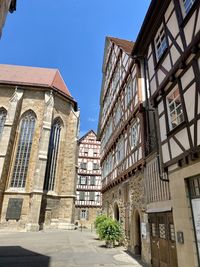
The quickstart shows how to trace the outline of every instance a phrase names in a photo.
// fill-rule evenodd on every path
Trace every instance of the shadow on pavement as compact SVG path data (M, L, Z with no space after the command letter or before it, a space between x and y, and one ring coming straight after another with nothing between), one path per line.
M50 257L31 251L19 246L0 246L0 266L3 267L49 267L50 261Z

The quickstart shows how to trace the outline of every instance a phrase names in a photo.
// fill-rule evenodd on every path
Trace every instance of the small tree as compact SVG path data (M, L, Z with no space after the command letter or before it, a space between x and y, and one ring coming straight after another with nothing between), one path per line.
M121 241L123 237L123 233L121 225L119 222L110 218L106 217L106 219L102 220L98 225L97 232L100 238L100 239L105 240L106 244L107 247L111 247L115 246L115 241L119 242Z
M94 225L96 229L97 234L99 235L99 231L98 233L100 225L104 222L103 221L107 220L108 217L104 214L100 214L102 215L98 215L95 220Z

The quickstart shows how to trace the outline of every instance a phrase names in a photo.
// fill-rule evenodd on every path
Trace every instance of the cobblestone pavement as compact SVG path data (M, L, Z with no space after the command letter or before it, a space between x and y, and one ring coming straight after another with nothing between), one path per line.
M46 232L42 231L38 232L0 232L0 267L98 267L102 266L109 267L139 267L144 266L135 259L134 259L127 253L123 247L110 248L110 249L104 247L104 242L98 240L95 234L85 230L81 231L77 230L71 231L50 231Z

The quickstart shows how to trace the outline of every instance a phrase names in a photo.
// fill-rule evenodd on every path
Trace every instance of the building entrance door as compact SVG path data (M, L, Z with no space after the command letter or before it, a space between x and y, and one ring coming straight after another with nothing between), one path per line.
M162 213L155 213L149 214L150 231L151 245L152 262L152 266L157 267L176 267L178 266L177 259L176 244L175 237L175 231L173 221L172 213L170 212L164 212Z

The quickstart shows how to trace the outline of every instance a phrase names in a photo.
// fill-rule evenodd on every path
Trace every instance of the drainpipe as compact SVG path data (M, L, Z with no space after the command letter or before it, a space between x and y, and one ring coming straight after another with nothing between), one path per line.
M158 139L158 135L157 130L158 130L157 126L156 119L155 109L149 107L148 94L147 82L146 71L146 60L145 56L141 55L136 55L131 58L141 60L143 64L140 64L143 66L144 80L145 93L146 105L146 111L149 112L153 112L153 119L155 128L155 132L156 150L156 157L158 164L158 168L159 176L160 180L165 182L169 182L168 174L166 172L167 178L162 177L164 176L162 170L160 157L160 151ZM149 120L148 115L146 116L148 125L147 124L148 130L149 133Z

